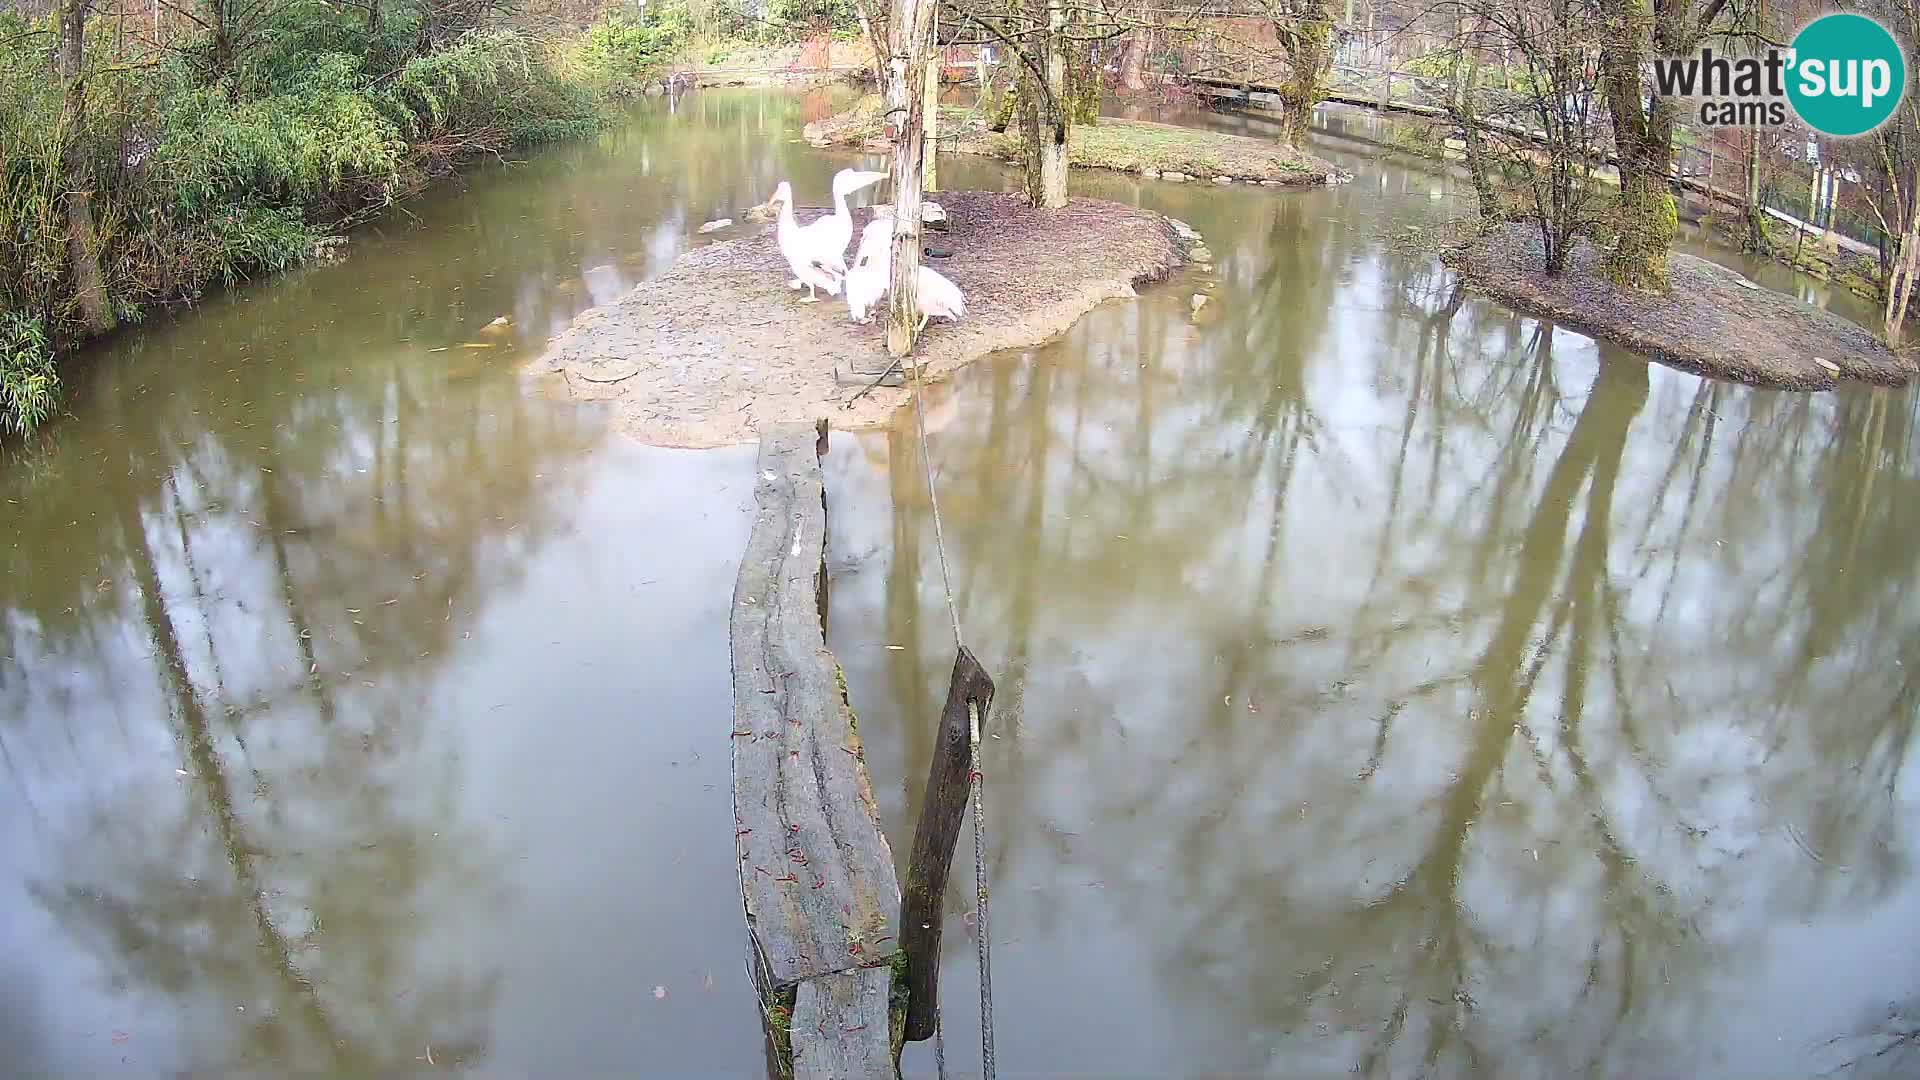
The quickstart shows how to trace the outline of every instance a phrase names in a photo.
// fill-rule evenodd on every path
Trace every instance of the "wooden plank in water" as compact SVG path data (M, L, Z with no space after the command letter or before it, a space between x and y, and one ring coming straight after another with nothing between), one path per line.
M972 789L971 703L983 728L986 724L996 686L968 648L958 650L937 732L921 812L914 836L902 911L902 948L906 952L909 1004L904 1036L907 1041L922 1041L934 1036L938 999L938 979L946 888L956 841Z
M749 931L775 986L886 961L898 948L899 888L836 660L823 642L826 599L824 484L820 464L827 433L823 423L770 425L762 434L756 489L758 508L736 584L730 623L734 688L733 752L737 849Z
M889 1016L890 967L882 966L810 979L800 983L791 1020L794 1080L846 1080L858 1077L895 1077L890 1039Z

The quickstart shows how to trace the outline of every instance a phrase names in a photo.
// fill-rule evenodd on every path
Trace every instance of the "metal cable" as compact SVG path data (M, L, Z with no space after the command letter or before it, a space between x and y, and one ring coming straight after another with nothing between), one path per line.
M968 705L973 763L972 790L978 931L976 940L980 990L983 1067L983 1076L990 1080L996 1075L992 1012L990 953L988 926L988 888L985 859L984 777L980 767L981 759L979 715L977 705L970 701Z

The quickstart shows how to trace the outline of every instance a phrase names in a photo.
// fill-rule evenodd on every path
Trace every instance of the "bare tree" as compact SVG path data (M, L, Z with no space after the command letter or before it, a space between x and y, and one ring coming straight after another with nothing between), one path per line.
M1522 66L1521 90L1497 93L1462 81L1452 108L1463 123L1470 163L1479 158L1482 211L1495 201L1489 177L1496 169L1501 180L1524 200L1525 214L1541 231L1548 274L1560 274L1576 239L1595 225L1598 88L1594 60L1601 47L1603 23L1592 0L1463 0L1452 8L1463 30L1459 45L1462 50L1483 50L1516 57Z
M1902 339L1904 324L1920 262L1920 141L1920 100L1909 90L1890 119L1870 137L1851 144L1872 181L1862 186L1869 206L1889 240L1884 270L1882 319L1888 341L1897 345ZM1896 34L1911 42L1920 28L1920 4L1913 0L1877 0L1860 6L1889 24Z

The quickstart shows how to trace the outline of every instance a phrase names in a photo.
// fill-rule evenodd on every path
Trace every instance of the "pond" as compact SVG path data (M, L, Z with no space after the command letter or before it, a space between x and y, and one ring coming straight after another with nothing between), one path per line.
M986 754L998 1056L1005 1073L1737 1076L1819 1072L1871 1054L1920 1011L1920 793L1909 778L1920 659L1913 392L1763 393L1663 369L1467 295L1398 237L1460 203L1460 185L1422 160L1378 151L1378 121L1330 114L1315 146L1357 177L1340 188L1276 193L1075 174L1078 192L1167 210L1207 236L1216 267L1097 310L1057 343L976 364L928 398L929 440L965 635L1001 684ZM0 1045L24 1072L543 1070L747 1076L763 1068L730 845L726 609L752 502L752 448L671 452L624 443L592 412L524 393L515 369L575 313L644 279L785 177L815 193L848 161L791 141L832 96L713 90L644 108L605 138L479 172L353 237L351 258L228 294L95 350L62 422L0 470L11 534L0 600ZM846 668L889 834L904 859L952 648L912 414L883 431L836 435L828 460L832 644ZM950 1067L977 1072L973 952L956 881L943 980ZM1013 188L998 165L943 160L944 185ZM907 1072L931 1076L931 1053L913 1046Z

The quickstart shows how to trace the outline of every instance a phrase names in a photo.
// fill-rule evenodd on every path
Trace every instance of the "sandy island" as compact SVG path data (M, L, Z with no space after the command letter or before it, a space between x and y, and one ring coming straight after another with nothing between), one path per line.
M547 394L609 403L620 429L652 445L706 447L751 441L762 423L827 418L837 429L877 426L909 398L907 388L879 387L845 408L858 389L836 381L835 365L877 371L885 367L883 314L868 325L852 324L843 298L805 304L785 285L791 276L769 226L758 225L741 237L695 248L679 257L669 270L607 305L584 312L527 371ZM936 379L995 350L1031 346L1064 332L1082 315L1104 301L1132 296L1136 285L1163 279L1187 258L1176 224L1160 214L1116 203L1076 198L1063 210L1036 211L1015 195L944 191L934 196L952 218L948 231L927 233L925 246L952 254L925 262L955 282L966 295L970 315L960 323L930 322L915 352L924 376ZM864 208L855 214L855 235L871 216Z
M1544 247L1536 227L1511 222L1447 253L1446 259L1470 285L1500 301L1643 354L1672 367L1761 387L1796 390L1831 390L1840 376L1883 385L1904 385L1917 371L1913 356L1897 354L1861 326L1789 295L1760 287L1735 272L1704 259L1673 252L1669 262L1669 292L1661 294L1619 289L1604 279L1602 251L1582 240L1570 255L1566 272L1558 278L1545 275Z

